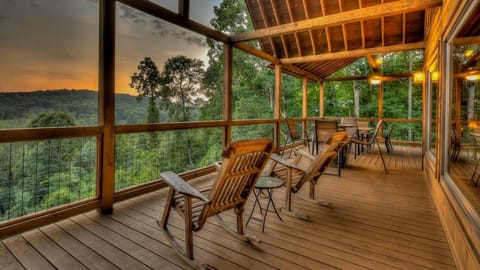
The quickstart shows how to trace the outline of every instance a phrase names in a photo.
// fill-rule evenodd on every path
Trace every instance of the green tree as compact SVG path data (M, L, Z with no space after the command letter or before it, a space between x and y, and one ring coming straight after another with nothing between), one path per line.
M37 117L32 120L31 121L28 125L28 127L55 127L70 126L74 126L76 125L74 119L69 115L63 112L48 112L40 114Z
M130 87L135 89L138 93L137 100L140 103L145 96L148 100L147 123L159 123L159 111L156 104L156 99L159 97L161 80L160 79L160 74L156 65L154 61L149 57L145 57L140 63L137 67L139 71L138 73L133 73L131 77Z
M201 84L205 73L203 62L199 59L191 59L184 56L180 55L168 59L164 64L163 70L160 75L161 89L160 94L162 98L162 102L168 110L173 120L178 121L189 121L193 120L193 112L205 102L205 92L203 89Z

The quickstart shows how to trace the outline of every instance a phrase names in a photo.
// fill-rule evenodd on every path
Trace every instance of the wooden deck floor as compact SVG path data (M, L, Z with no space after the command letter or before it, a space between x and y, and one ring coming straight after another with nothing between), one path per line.
M317 185L317 197L331 201L333 208L319 207L293 197L293 208L306 212L313 218L308 222L283 215L283 223L273 214L268 215L265 232L261 233L261 224L253 219L245 230L263 241L259 250L237 240L222 229L215 219L211 219L203 229L194 235L195 253L197 260L219 269L456 269L454 261L431 197L422 176L420 148L397 147L395 154L387 157L389 174L385 176L376 153L365 154L356 159L350 158L347 168L342 171L342 177L327 175L322 176ZM179 259L168 245L164 236L157 227L156 220L163 211L166 191L162 190L116 204L113 215L102 215L94 211L2 240L0 244L0 269L149 269L183 269L187 266ZM182 226L175 213L172 232L183 239ZM283 205L283 187L274 193L276 205ZM224 217L233 224L233 214L229 213ZM246 214L254 202L251 197ZM335 168L328 169L334 172Z

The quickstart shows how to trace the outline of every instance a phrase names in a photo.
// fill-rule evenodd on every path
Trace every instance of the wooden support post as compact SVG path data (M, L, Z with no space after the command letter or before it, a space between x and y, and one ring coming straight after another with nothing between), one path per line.
M232 134L232 130L233 96L232 87L233 55L233 47L228 44L224 44L224 79L223 84L224 90L223 105L223 118L227 123L223 130L222 144L223 150L231 141Z
M276 124L275 127L275 139L274 137L275 148L279 148L281 144L280 145L281 128L281 124L280 120L281 116L281 75L282 75L281 66L277 64L276 66L275 64L275 92L274 96L275 100L274 105L274 119Z
M383 119L383 80L378 86L378 119L379 121ZM383 131L383 126L379 129L377 137L378 136L382 137Z
M115 108L114 104L115 96L114 90L115 84L115 17L116 5L115 0L105 0L100 2L100 23L99 62L98 109L99 126L103 126L103 133L97 140L97 182L98 186L97 193L99 194L101 202L100 206L102 213L109 213L113 212L115 171Z
M302 82L302 118L306 119L308 116L308 81L307 77L303 77ZM306 133L307 127L308 129L307 122L305 119L303 122L302 120L303 126L303 128L302 126L304 132L302 132L302 136L303 138Z
M378 116L379 120L383 118L383 82L381 82L378 86Z
M190 5L190 1L188 0L179 0L178 3L178 11L179 15L183 16L186 19L188 19L190 14L189 15Z
M324 83L322 80L319 85L319 117L324 117Z

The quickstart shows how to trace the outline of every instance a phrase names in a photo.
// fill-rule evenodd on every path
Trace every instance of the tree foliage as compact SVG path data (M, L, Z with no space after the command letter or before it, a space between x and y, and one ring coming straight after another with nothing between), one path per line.
M139 63L138 67L139 73L133 73L131 77L130 87L135 89L138 93L137 100L140 102L143 98L147 98L148 102L147 123L159 123L159 111L156 104L156 100L159 96L160 91L161 79L160 74L156 65L154 61L150 57L146 57Z
M164 64L162 73L160 74L161 88L160 95L162 98L162 104L168 109L170 118L176 121L189 121L193 120L193 112L205 102L205 92L201 84L203 80L205 71L204 70L202 61L198 59L191 59L187 57L179 55L168 59Z

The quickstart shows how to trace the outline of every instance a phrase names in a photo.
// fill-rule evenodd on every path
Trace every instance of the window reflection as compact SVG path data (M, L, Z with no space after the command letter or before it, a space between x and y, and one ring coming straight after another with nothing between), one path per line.
M429 149L432 155L436 157L436 149L437 127L436 118L437 112L438 94L438 72L434 71L428 75L430 88L429 102L430 110L429 109L430 115L430 122L429 129L430 127L429 138ZM435 77L434 74L437 74Z
M476 209L480 212L480 193L477 185L480 177L480 131L480 45L478 42L478 35L475 31L471 32L469 27L464 27L454 40L452 50L451 68L452 76L450 99L451 109L451 119L450 136L451 140L450 151L450 162L448 168L448 172L458 187L469 200ZM472 43L472 40L477 42Z

